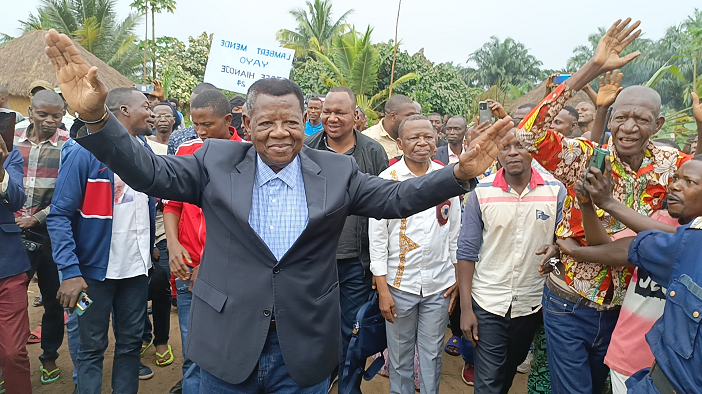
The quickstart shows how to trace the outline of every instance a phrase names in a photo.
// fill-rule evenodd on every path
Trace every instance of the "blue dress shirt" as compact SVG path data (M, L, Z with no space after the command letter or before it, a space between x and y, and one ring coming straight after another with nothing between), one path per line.
M248 223L268 247L279 262L306 227L309 217L301 165L299 155L277 174L257 156L257 161L252 200Z

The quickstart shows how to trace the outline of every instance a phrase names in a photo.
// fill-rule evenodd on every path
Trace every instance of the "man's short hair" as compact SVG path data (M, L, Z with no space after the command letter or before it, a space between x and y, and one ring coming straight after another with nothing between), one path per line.
M528 108L530 110L536 107L536 104L531 103L527 103L518 107L517 109L523 109Z
M289 79L269 78L260 79L251 85L247 93L247 108L249 117L253 115L254 104L258 95L263 94L270 95L276 97L280 97L291 94L296 96L300 105L301 113L304 113L305 109L305 102L304 95L300 87L295 83Z
M386 113L390 113L397 112L401 106L408 104L414 105L414 101L408 97L404 95L399 94L393 96L389 98L385 104L384 108Z
M192 94L197 95L209 90L217 90L217 89L213 84L209 83L200 83L193 89Z
M698 154L698 155L693 156L691 160L702 161L702 154Z
M670 139L657 139L652 141L654 142L652 143L674 148L678 150L680 150L679 146L674 140Z
M207 108L211 109L214 115L219 117L223 117L231 113L231 110L229 102L224 94L217 90L206 90L195 97L191 104L191 109L200 109Z
M465 128L466 126L467 128L467 121L463 116L457 115L456 116L452 116L449 120L453 119L457 119L461 120Z
M309 102L314 101L320 101L318 102L322 103L321 98L317 96L313 96L308 99L308 104L309 106Z
M52 90L42 90L37 92L32 98L31 105L33 107L40 104L45 104L56 105L65 108L65 103L62 98L59 94Z
M575 122L579 120L579 114L577 110L574 107L570 106L564 106L563 109L569 112L569 114L575 118Z
M169 102L175 105L176 107L179 106L179 100L175 98L169 98L168 101Z
M441 118L441 115L440 114L436 112L433 112L429 114L428 113L428 117L433 116L437 116Z
M240 96L233 96L229 101L230 106L231 108L243 106L245 104L246 100L244 97Z
M3 85L0 85L0 97L5 97L5 98L9 97L9 92L7 88Z
M406 124L406 123L414 121L423 120L429 121L428 117L427 117L423 115L416 114L407 117L401 122L398 128L398 137L400 137ZM434 127L430 128L434 131L435 131Z
M367 115L363 109L359 106L356 106L356 110L360 112L363 116L363 117L367 117Z
M112 90L108 93L106 100L106 104L109 110L113 113L118 113L120 107L124 105L129 105L131 97L133 97L133 92L141 93L139 91L133 88L129 87L120 87Z
M350 88L342 86L337 86L339 87L334 87L329 90L329 93L342 92L348 94L353 103L354 107L356 104L356 97L352 90Z

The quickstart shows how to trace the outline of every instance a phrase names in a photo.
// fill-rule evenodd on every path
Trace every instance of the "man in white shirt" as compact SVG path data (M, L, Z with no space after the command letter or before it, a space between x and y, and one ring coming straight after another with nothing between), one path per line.
M456 244L460 228L460 203L458 197L454 197L439 205L403 219L369 220L371 267L377 286L381 311L386 320L389 362L390 393L412 394L415 390L413 375L414 350L417 345L420 369L420 387L423 394L438 393L441 373L444 339L450 311L457 295L455 281ZM436 145L436 132L427 118L421 115L413 115L406 118L399 126L399 146L405 154L402 159L381 173L379 177L399 181L418 177L444 167L431 160Z
M155 200L133 189L80 145L76 145L60 169L52 202L52 209L46 221L52 242L55 260L64 277L57 295L64 307L75 307L67 299L83 291L93 302L78 318L80 341L77 360L78 380L78 393L91 394L101 392L104 353L108 343L108 332L112 315L116 343L112 371L112 391L118 393L137 394L139 379L150 378L153 374L149 368L140 364L140 353L145 322L151 254L154 243ZM153 125L153 115L145 96L135 89L117 88L108 94L106 104L114 117L122 123L131 135L143 144Z
M531 165L532 158L527 150L518 142L512 141L497 154L502 168L498 172L483 179L467 197L457 251L457 279L461 292L461 326L465 337L474 346L475 376L475 392L483 394L507 394L511 386L517 367L526 357L536 329L542 320L541 303L544 281L540 274L540 256L544 244L553 244L555 229L562 216L562 205L567 193L565 187L551 176L537 172Z

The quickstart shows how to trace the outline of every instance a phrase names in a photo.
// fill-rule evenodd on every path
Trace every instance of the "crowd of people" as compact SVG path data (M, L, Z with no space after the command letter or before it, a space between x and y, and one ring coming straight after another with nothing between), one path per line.
M33 85L28 119L16 113L14 139L0 142L0 339L1 390L9 394L32 393L27 341L41 342L41 383L50 385L66 374L55 363L65 335L74 369L75 394L102 393L104 357L111 325L115 337L110 389L116 393L138 393L139 381L155 374L141 358L153 345L158 368L180 363L183 377L170 388L170 393L327 393L337 380L339 393L361 393L361 375L347 368L367 360L355 360L365 306L375 304L385 320L381 374L389 377L389 393L439 393L444 354L463 358L462 380L480 394L507 394L517 373L528 373L528 393L699 393L702 382L702 266L696 240L702 241L702 159L695 140L682 149L673 141L651 139L663 125L660 95L646 86L622 86L621 68L639 55L620 53L640 35L639 22L616 21L601 40L591 60L537 103L521 105L510 116L500 103L489 100L490 120L429 113L409 97L395 94L385 102L383 117L371 127L351 88L333 87L325 94L306 98L294 81L262 78L251 86L246 96L229 99L210 83L201 83L191 92L189 128L175 100L166 100L160 89L146 95L133 88L106 89L95 68L85 63L68 37L52 30L46 35L47 55L57 71L58 88L42 81ZM30 332L26 289L35 275L42 296L33 302L44 307L41 328ZM176 306L183 354L175 355L170 342L170 313ZM694 92L692 109L699 131L702 127L702 106ZM565 105L579 90L585 90L592 101ZM7 90L0 86L0 108L7 113ZM597 77L600 82L598 92L588 85Z

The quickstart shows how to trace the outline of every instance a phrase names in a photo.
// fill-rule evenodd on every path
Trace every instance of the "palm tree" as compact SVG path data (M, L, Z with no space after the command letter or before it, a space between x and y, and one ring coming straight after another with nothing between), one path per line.
M37 9L37 15L30 14L26 21L20 21L23 33L35 30L46 30L53 28L77 41L79 44L125 76L133 77L140 64L137 39L134 33L135 28L139 21L140 17L137 13L131 13L121 21L117 20L114 0L41 0L40 5Z
M503 42L493 35L488 42L469 56L468 61L478 65L475 69L468 68L469 79L472 84L485 88L495 85L503 87L507 85L520 86L526 83L535 85L543 76L543 72L540 68L543 63L535 58L523 44L511 38L506 38Z
M368 26L366 32L362 34L353 28L348 32L334 38L327 55L316 49L309 49L315 56L332 70L332 75L320 75L327 87L341 86L349 87L357 96L357 104L364 110L371 120L375 117L375 110L388 98L390 87L377 92L380 57L378 47L372 44L371 39L372 28ZM407 73L393 82L393 88L408 81L420 78L416 73ZM314 38L310 41L315 42Z
M149 11L151 12L152 39L150 44L152 52L152 67L153 76L154 80L156 77L155 36L155 13L167 12L174 13L176 6L175 0L134 0L129 6L144 15L148 15ZM144 63L143 67L144 73L144 83L146 83L146 65L148 44L148 23L145 23L145 30L146 30L144 42Z
M312 48L322 53L326 53L332 46L333 39L347 31L349 27L345 22L347 18L354 10L348 10L334 22L332 18L332 5L330 0L314 0L314 3L309 0L306 1L307 9L301 8L291 9L290 14L294 17L298 24L294 31L283 29L279 30L276 34L276 38L284 48L294 49L296 58L305 58Z

